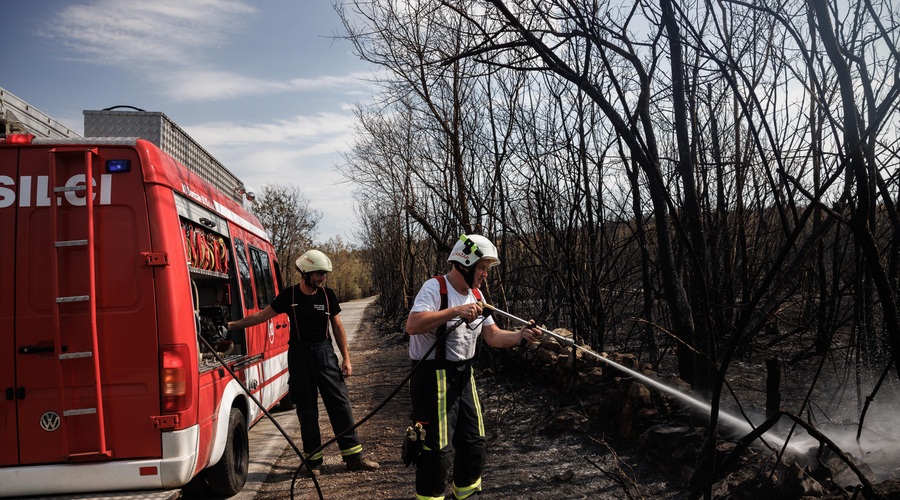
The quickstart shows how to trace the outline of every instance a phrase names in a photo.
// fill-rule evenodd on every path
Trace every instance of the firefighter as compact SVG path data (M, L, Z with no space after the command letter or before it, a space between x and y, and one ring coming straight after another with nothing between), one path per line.
M318 397L320 392L335 435L347 430L355 424L347 387L344 378L353 375L346 334L339 314L341 309L333 289L325 286L327 274L332 271L332 263L325 254L317 250L309 250L296 260L296 265L301 274L301 282L281 292L265 309L227 325L228 330L244 328L264 322L281 313L288 314L291 327L288 355L290 399L297 405L296 410L299 419L304 452L312 473L318 475L323 461L319 424ZM362 448L355 430L336 439L347 470L357 471L378 469L380 464L362 456ZM332 343L332 334L343 358L340 367Z
M417 441L417 445L406 443L404 461L416 464L416 499L443 499L451 467L453 471L452 498L465 499L480 492L485 458L485 435L481 408L473 375L473 359L479 334L493 347L508 348L539 340L543 332L528 325L517 331L500 329L491 317L482 315L480 288L490 269L500 263L496 247L482 235L462 235L451 251L448 261L452 267L448 274L430 279L424 283L418 293L407 320L406 329L409 336L409 353L414 367L434 345L433 350L414 371L410 383L413 422L407 440Z

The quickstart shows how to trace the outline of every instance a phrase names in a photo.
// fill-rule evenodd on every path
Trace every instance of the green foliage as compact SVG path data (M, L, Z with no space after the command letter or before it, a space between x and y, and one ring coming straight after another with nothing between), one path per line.
M344 242L339 236L335 236L317 248L328 255L333 265L333 272L328 275L327 285L334 290L339 300L343 302L362 298L372 295L372 289L371 266L366 252Z

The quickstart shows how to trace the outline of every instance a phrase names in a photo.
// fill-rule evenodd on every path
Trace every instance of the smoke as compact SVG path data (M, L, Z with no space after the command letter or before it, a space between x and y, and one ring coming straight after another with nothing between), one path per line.
M900 436L897 432L900 421L900 382L890 374L873 398L869 399L877 383L877 376L865 375L854 376L852 383L825 383L821 390L817 391L818 399L813 399L801 417L830 439L840 449L871 470L874 482L900 477ZM805 449L818 448L819 442L798 426L790 443ZM791 428L781 423L781 428Z

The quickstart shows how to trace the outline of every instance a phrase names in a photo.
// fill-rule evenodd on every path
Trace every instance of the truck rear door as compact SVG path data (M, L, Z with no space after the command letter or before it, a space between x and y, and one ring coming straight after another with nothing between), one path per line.
M0 390L2 390L3 403L0 407L0 466L17 463L18 451L16 408L15 347L14 327L15 281L14 239L16 219L15 188L17 176L17 149L0 149Z
M154 428L153 416L160 414L158 345L153 284L153 268L146 266L141 254L151 250L149 225L139 157L133 148L68 147L24 147L20 153L14 254L15 264L15 340L14 359L17 399L18 464L34 464L160 456L160 431ZM93 178L90 207L85 179Z

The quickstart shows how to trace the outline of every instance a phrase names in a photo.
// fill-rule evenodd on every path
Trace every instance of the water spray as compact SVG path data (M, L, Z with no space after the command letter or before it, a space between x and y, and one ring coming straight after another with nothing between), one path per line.
M571 339L537 326L532 322L518 317L489 304L481 302L480 305L494 314L536 329L549 336L566 346L571 346L630 376L635 378L656 389L704 411L708 414L713 410L709 403L683 393L678 390L648 376L627 367L591 350L578 345ZM746 420L719 410L719 420L732 427L750 433L755 427ZM779 447L785 446L785 440L769 432L762 434L761 438L774 443ZM802 449L789 444L790 449L798 453L803 453Z

